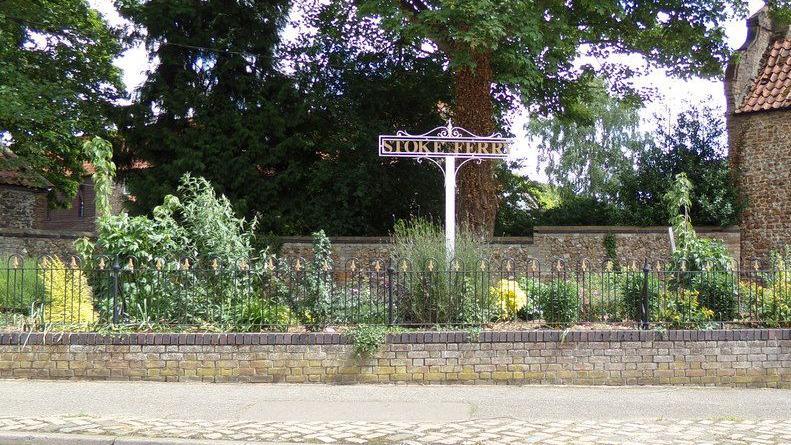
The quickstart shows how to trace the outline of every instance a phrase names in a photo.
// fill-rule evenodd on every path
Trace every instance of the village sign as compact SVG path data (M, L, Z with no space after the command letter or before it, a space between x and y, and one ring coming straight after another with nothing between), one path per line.
M438 127L421 135L413 135L399 130L396 135L379 135L379 156L416 158L419 163L426 159L437 165L444 174L445 194L445 241L448 260L453 259L455 252L455 231L456 227L455 214L456 178L461 167L469 161L481 162L485 159L506 159L513 144L513 139L504 138L498 133L488 136L478 136L465 129L453 126L450 120L446 127ZM461 162L456 165L456 158L461 158Z

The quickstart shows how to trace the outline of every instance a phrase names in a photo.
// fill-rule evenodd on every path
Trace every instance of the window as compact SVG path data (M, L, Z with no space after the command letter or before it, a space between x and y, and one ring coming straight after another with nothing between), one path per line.
M81 190L78 194L78 217L82 219L85 215L85 211L83 195L83 194Z

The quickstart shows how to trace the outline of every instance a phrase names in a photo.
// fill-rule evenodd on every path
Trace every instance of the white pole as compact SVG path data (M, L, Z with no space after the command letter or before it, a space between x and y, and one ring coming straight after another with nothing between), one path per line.
M444 164L445 184L445 239L447 259L449 262L454 258L455 252L455 232L456 228L455 213L456 173L456 166L455 157L450 156L446 156Z

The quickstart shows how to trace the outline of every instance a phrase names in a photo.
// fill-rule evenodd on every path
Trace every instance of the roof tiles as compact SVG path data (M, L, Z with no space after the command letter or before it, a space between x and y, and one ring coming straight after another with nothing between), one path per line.
M745 98L741 106L737 109L735 113L744 113L773 110L791 107L791 38L776 40L764 57L765 61L761 72L757 77L750 92Z

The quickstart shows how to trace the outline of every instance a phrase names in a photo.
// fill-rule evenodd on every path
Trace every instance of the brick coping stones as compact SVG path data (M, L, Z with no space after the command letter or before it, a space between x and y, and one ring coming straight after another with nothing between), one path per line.
M644 330L607 330L573 331L550 330L482 332L476 334L462 331L434 332L408 332L387 334L385 343L390 344L498 343L533 343L550 342L563 343L586 342L711 341L791 340L791 329L723 329L719 330ZM341 345L354 343L350 336L337 333L130 333L115 334L58 332L43 333L10 332L0 334L0 345L32 346L37 345L279 345Z

